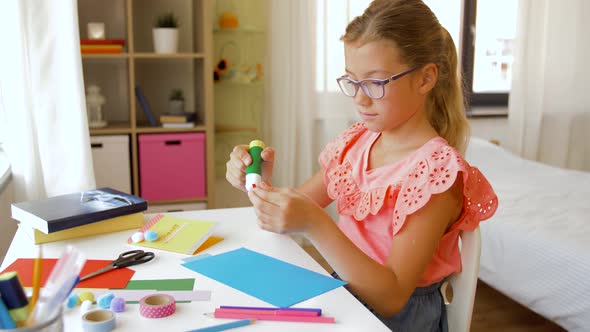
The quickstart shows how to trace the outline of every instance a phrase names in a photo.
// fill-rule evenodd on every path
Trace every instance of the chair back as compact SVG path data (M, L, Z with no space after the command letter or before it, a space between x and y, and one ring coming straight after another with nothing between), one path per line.
M473 231L463 231L460 233L461 243L461 251L462 271L450 276L448 281L452 287L453 295L451 303L446 306L447 312L449 332L468 332L470 328L479 271L479 266L481 247L480 227L478 227Z

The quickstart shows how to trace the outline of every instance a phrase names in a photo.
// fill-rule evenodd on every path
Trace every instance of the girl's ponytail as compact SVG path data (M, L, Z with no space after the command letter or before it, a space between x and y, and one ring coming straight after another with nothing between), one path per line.
M427 110L427 114L429 121L441 137L445 138L451 146L455 147L459 152L464 153L467 146L470 133L469 124L465 114L465 101L463 91L463 83L458 67L458 62L457 51L450 35L444 27L441 27L441 31L443 40L443 49L437 62L438 68L438 80L430 95L430 104Z

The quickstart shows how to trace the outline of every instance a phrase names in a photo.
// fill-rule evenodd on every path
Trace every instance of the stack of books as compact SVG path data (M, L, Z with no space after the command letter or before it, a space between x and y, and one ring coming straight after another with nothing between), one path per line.
M147 202L141 198L109 188L101 188L93 190L57 196L41 200L28 201L12 204L11 208L12 218L19 222L19 227L37 244L93 235L114 232L142 227L144 222L143 211L147 210Z
M125 42L123 39L81 39L81 50L82 54L118 54L122 53Z
M193 111L188 113L180 114L171 114L167 113L160 115L160 122L164 128L190 128L195 127L196 115Z

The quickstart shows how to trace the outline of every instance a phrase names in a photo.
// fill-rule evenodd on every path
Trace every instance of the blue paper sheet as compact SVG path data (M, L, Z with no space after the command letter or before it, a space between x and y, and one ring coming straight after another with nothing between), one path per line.
M345 282L285 262L244 248L240 248L235 250L189 262L181 265L185 267L264 301L276 307L288 307L346 284Z

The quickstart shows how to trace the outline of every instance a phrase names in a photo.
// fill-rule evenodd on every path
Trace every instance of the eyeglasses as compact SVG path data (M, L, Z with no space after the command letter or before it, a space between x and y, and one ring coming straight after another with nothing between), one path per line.
M385 85L402 77L412 72L418 68L414 67L392 76L386 79L378 79L370 78L357 81L350 79L349 77L343 76L337 79L337 82L341 90L346 96L355 97L360 87L369 98L374 99L379 99L383 98L385 91Z

